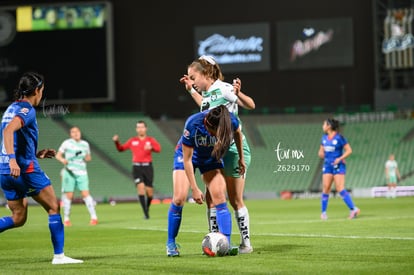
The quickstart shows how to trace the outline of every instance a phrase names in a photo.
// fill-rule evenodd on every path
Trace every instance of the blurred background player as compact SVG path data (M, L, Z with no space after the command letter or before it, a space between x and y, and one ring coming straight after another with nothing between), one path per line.
M2 140L0 145L2 149L0 153L0 183L7 200L8 206L13 215L0 218L0 233L6 230L23 226L27 220L28 210L28 201L26 197L30 196L44 208L48 215L49 229L54 252L52 264L70 264L83 263L83 261L64 256L64 227L61 218L59 204L49 178L40 167L37 158L53 158L57 152L52 149L45 149L37 152L38 131L35 106L38 106L41 101L45 84L43 76L33 71L22 75L19 81L15 95L16 101L9 106L4 113L1 122Z
M390 154L389 159L386 161L385 166L385 173L386 181L388 188L386 196L388 198L396 198L396 193L397 181L399 181L401 177L400 178L400 173L398 167L394 154Z
M145 219L149 219L149 209L153 196L153 187L154 171L152 163L152 152L158 153L161 152L161 144L153 137L147 136L147 124L143 121L138 121L136 128L137 136L131 137L126 143L122 144L120 143L118 134L112 137L117 149L120 152L130 149L132 153L133 168L132 173L135 185L136 185L137 193L139 201L143 210Z
M228 210L226 198L226 184L224 176L221 170L223 166L222 158L233 141L233 137L239 153L240 174L245 173L245 166L243 156L241 128L237 117L230 113L225 106L221 105L218 107L195 114L189 117L186 122L183 133L177 144L174 156L173 179L173 198L168 213L167 256L172 257L179 256L179 251L176 243L176 239L181 224L183 207L190 187L192 191L192 196L196 203L202 204L204 199L203 194L197 185L195 177L195 168L199 169L204 183L209 192L213 204L217 210L217 217L218 231L224 234L228 239L231 245L230 239L232 230L232 220L230 211ZM237 255L238 251L238 247L231 247L228 254L231 255Z
M241 80L238 78L234 79L232 84L224 82L224 77L219 65L212 56L202 56L195 60L188 66L187 75L185 75L179 80L184 84L186 89L200 108L201 111L213 108L220 105L226 106L230 112L237 116L241 124L238 114L238 106L251 110L255 108L255 104L252 98L241 92ZM250 221L248 209L245 204L243 199L246 177L246 173L240 174L238 160L239 158L237 148L233 142L228 151L223 158L224 164L224 173L226 181L228 197L233 209L240 234L240 243L239 250L240 254L252 253L253 249L250 240ZM206 194L207 208L207 213L210 232L216 232L218 229L216 218L216 210L212 204L208 193ZM243 136L243 149L246 168L246 172L251 162L250 148L244 133Z
M87 162L91 161L91 155L89 143L81 138L81 132L79 128L75 126L70 129L70 138L65 140L60 146L56 155L56 159L64 165L61 173L62 177L62 198L64 210L64 226L72 226L70 219L71 207L75 190L79 190L90 215L90 225L97 225L98 220L95 208L95 203L89 191L89 179L87 171Z
M354 204L349 192L345 188L345 177L346 171L345 160L352 152L352 148L344 137L338 132L339 126L339 121L329 118L324 121L322 127L324 134L322 138L318 154L320 158L324 159L322 181L322 189L321 206L322 210L321 217L322 220L327 220L327 209L332 183L335 182L336 191L339 193L343 200L350 210L349 219L356 218L360 211Z

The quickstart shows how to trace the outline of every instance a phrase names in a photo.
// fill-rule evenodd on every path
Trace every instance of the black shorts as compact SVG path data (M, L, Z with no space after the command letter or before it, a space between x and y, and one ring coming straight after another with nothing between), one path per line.
M148 163L148 165L138 165L134 164L132 173L135 184L141 183L142 182L148 187L153 187L153 180L154 174L153 167L151 163Z

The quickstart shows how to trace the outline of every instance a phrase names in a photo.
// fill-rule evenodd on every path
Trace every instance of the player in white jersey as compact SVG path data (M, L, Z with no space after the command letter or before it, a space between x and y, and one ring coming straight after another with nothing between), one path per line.
M401 177L400 178L400 173L398 167L394 154L390 154L389 159L386 161L385 166L385 175L388 188L388 190L386 196L388 198L396 198L396 193L397 181L399 181Z
M228 110L237 116L239 105L246 109L255 109L255 104L252 98L241 92L241 82L238 78L233 81L233 85L225 82L220 68L212 56L201 56L188 66L188 74L183 76L179 81L185 84L186 89L192 96L195 101L200 107L201 111L213 108L220 105L226 106ZM239 170L237 147L233 143L223 159L224 163L224 171L229 199L230 203L234 210L240 233L241 242L239 251L241 254L246 253L251 253L253 249L250 242L250 234L249 213L243 199L246 174L240 175ZM211 203L209 204L208 215L210 231L217 231L216 210ZM246 168L249 166L251 158L250 153L250 149L244 134L243 136L243 149ZM209 201L209 195L207 192L206 197L208 203Z
M65 140L60 146L56 155L56 159L64 165L62 172L62 198L64 210L64 226L72 226L70 219L71 206L75 190L78 189L81 193L84 202L90 214L90 225L97 225L98 220L95 208L95 203L89 191L89 180L87 171L86 162L90 161L91 159L90 147L88 142L81 139L81 130L77 127L72 127L70 130L70 138Z

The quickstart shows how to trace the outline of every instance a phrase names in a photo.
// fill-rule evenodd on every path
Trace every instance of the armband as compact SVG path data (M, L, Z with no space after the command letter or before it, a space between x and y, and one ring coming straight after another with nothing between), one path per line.
M15 154L8 154L9 159L16 159L16 158Z
M187 92L191 94L198 92L194 89L194 88L190 88L192 89Z

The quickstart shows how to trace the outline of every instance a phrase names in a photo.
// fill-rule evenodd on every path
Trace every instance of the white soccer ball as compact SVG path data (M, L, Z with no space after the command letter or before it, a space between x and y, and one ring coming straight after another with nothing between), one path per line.
M230 246L230 245L227 238L224 234L217 232L212 232L205 235L202 241L202 250L204 254L210 257L221 256L223 256L227 254L229 250Z

